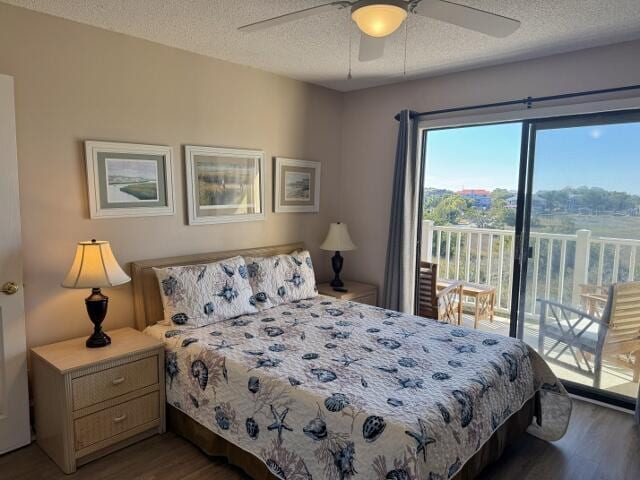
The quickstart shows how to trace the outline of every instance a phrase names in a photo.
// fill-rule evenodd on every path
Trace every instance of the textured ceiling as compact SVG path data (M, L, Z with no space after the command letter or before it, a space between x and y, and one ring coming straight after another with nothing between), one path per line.
M258 68L343 91L347 91L388 83L521 59L525 59L623 41L640 37L640 0L455 0L460 3L518 19L522 22L520 29L507 38L497 39L416 15L410 15L408 22L407 73L403 76L404 50L404 29L400 29L388 39L384 58L363 64L357 61L358 32L345 9L326 13L255 33L242 33L235 30L238 26L303 8L326 3L330 0L0 0L4 2L229 61ZM350 36L352 40L353 79L347 80Z

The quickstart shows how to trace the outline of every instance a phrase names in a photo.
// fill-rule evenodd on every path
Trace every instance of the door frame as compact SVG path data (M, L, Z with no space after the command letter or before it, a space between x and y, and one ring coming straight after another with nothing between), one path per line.
M640 96L619 99L569 104L535 108L519 108L475 114L439 115L434 118L421 120L418 124L418 150L420 154L420 172L422 184L426 168L426 140L428 131L464 127L522 122L521 152L520 150L516 217L514 237L515 240L511 302L509 336L514 337L522 337L524 325L518 322L518 314L524 306L525 296L521 294L523 282L527 275L529 240L535 148L536 123L563 121L573 118L596 117L604 118L632 113L640 111ZM604 392L589 386L563 380L563 384L570 393L583 397L633 411L636 405L626 397L612 392ZM418 206L418 237L416 243L416 258L419 269L422 246L421 231L423 208L422 193L425 185L421 185L420 196L421 201Z

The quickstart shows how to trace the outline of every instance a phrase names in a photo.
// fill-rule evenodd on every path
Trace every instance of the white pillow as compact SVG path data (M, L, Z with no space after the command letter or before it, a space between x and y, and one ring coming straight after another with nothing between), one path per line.
M306 250L268 257L245 257L250 282L256 306L261 310L271 308L284 303L310 298L317 296L317 291L313 266L309 252Z
M179 326L200 327L219 321L259 311L254 305L252 290L248 280L248 271L244 259L238 256L214 263L154 269L158 280L164 308L164 318Z

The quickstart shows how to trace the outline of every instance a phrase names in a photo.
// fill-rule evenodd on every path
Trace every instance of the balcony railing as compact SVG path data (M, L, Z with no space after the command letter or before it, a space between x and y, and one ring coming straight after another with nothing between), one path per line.
M621 281L632 281L640 275L636 259L640 240L599 237L593 237L591 230L577 230L575 234L558 234L531 232L530 238L531 256L528 266L527 291L525 299L525 314L537 315L539 307L536 298L544 298L563 303L579 306L584 285L604 286ZM421 259L439 263L438 277L442 279L459 280L490 285L496 288L496 312L508 313L510 309L511 291L513 283L514 241L514 232L510 230L487 229L462 226L434 226L433 221L427 220L423 222Z

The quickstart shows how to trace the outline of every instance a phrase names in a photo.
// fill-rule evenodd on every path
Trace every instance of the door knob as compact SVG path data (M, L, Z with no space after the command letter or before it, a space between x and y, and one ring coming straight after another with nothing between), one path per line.
M8 282L4 284L0 290L0 292L10 295L14 294L18 292L19 288L17 284L13 282Z

